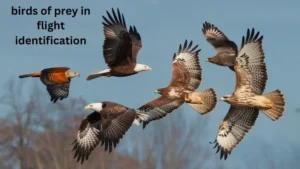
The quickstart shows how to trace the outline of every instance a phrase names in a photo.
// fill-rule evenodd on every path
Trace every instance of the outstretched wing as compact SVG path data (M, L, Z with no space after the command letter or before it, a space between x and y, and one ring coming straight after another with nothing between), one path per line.
M70 82L66 82L68 83L55 84L51 85L47 85L47 87L46 87L48 92L51 97L51 102L56 103L58 99L63 100L65 98L67 98L69 94Z
M147 124L151 121L157 120L162 118L176 109L178 109L184 102L184 100L179 98L174 98L174 99L163 96L149 102L137 109L138 112L143 113L148 115L148 119L147 120L143 120L143 128L145 128Z
M259 36L259 32L255 33L254 27L251 32L251 34L249 29L247 30L247 34L246 38L243 36L241 49L236 60L235 68L236 72L236 87L235 92L240 92L244 90L249 90L254 93L261 95L265 88L267 79L268 79L267 73L266 66L264 62L264 53L262 47L262 42L263 36Z
M244 137L246 134L252 127L255 123L256 120L258 116L259 110L255 108L246 107L232 106L231 106L227 114L221 123L218 134L214 143L215 143L215 148L217 147L217 154L220 150L220 159L224 158L226 160L228 156Z
M189 45L186 39L182 48L181 43L179 47L178 54L174 53L173 59L172 72L173 72L172 79L169 85L170 88L170 86L183 87L189 90L193 91L198 88L201 82L202 78L202 69L199 62L199 53L201 49L196 50L198 46L199 45L197 45L192 48L192 41L190 41Z
M112 11L112 16L107 10L106 12L109 19L108 19L104 16L102 16L105 22L102 22L104 26L104 32L105 38L103 48L103 53L105 61L108 65L109 66L113 66L122 63L128 63L129 61L132 57L132 40L130 35L128 31L127 32L126 23L123 14L120 13L119 9L117 9L117 14L116 14L113 8Z
M130 26L129 32L132 40L132 61L133 63L137 63L137 57L138 53L142 47L142 42L141 37L137 30L135 26Z
M216 50L218 54L223 53L228 53L227 57L230 56L233 58L235 58L238 52L237 44L227 38L227 36L213 24L211 24L207 22L206 21L203 25L202 31L206 39Z
M78 132L76 140L73 141L74 146L72 151L75 151L74 158L77 157L77 161L81 161L82 164L86 160L88 160L89 156L96 146L101 142L101 146L105 145L105 151L109 150L110 153L114 147L115 148L121 139L131 126L135 118L136 114L134 110L123 107L125 106L116 107L108 103L106 108L103 109L100 113L94 112L84 119L82 123Z

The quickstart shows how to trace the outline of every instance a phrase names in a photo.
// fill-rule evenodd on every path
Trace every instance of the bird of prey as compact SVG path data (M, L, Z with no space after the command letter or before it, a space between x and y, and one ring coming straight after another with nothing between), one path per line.
M207 61L221 66L227 66L232 70L234 71L234 65L238 52L238 48L235 42L231 41L226 35L213 24L206 22L203 25L202 31L206 39L215 49L217 53L217 55L212 57L207 58L206 62Z
M137 63L137 57L138 53L142 47L142 42L141 37L137 30L135 26L130 26L128 32L123 14L120 14L119 8L116 15L114 9L112 9L112 14L106 11L108 18L103 15L104 22L102 22L104 26L104 33L105 39L103 47L103 54L105 61L109 68L102 71L91 74L87 77L87 80L91 80L103 76L111 77L110 76L120 77L124 77L136 74L142 71L151 70L151 67L146 65Z
M247 35L242 37L242 43L235 65L234 65L236 77L236 86L233 94L224 96L220 99L231 105L227 114L221 123L219 129L215 142L215 149L217 146L217 154L220 150L220 159L224 158L226 160L228 156L244 137L246 134L254 125L260 111L264 112L270 119L274 121L278 120L283 116L285 103L284 97L280 90L276 90L267 94L263 94L266 84L267 78L268 80L266 65L264 61L265 56L263 51L262 44L263 36L259 36L259 32L255 33L254 27L251 32L247 29Z
M19 78L35 77L39 77L42 82L46 87L48 92L51 97L51 102L56 103L58 99L62 100L68 97L71 79L72 78L81 75L77 72L75 72L68 70L71 68L65 67L54 67L50 68L46 68L39 72L36 72L29 74L20 75Z
M156 120L162 118L174 110L179 108L183 103L187 103L197 111L203 115L213 110L216 105L217 101L215 91L211 88L207 89L203 91L195 91L199 86L201 82L202 78L202 69L199 62L199 55L200 49L197 49L198 45L192 47L192 40L189 44L186 39L183 48L180 43L178 52L174 54L173 58L172 69L173 75L170 83L167 87L158 89L157 88L156 93L162 95L158 98L149 102L137 109L140 112L147 114L149 117L144 120L139 120L143 122L143 129L151 121Z
M114 102L104 101L104 102L88 104L84 109L90 109L94 110L94 112L85 117L81 123L77 136L73 143L73 151L75 151L74 160L77 156L77 162L81 161L81 165L85 160L88 160L89 156L96 146L101 142L101 146L105 145L105 151L109 150L110 153L114 147L116 147L120 140L125 134L131 126L137 117L142 119L148 116L143 114L138 113L133 109L131 109L123 105Z

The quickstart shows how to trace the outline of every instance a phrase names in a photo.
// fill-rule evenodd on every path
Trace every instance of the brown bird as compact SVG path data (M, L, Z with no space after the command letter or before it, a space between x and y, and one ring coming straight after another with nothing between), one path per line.
M114 10L112 8L112 15L106 10L109 20L103 15L104 23L103 21L105 39L103 47L103 54L105 61L109 68L99 72L94 73L88 76L86 80L91 80L103 76L111 77L110 76L120 77L124 77L133 75L138 73L142 71L153 70L149 66L142 64L137 64L137 57L138 53L142 47L141 37L137 30L135 26L130 26L129 31L127 29L125 20L123 14L120 13L119 9L117 9L117 15Z
M263 35L259 37L259 33L255 33L253 28L251 32L248 28L246 39L243 35L242 41L242 45L234 66L236 75L236 88L232 95L224 95L221 99L231 105L227 114L220 125L218 134L215 141L215 149L217 146L217 152L220 152L220 159L224 158L226 160L228 156L244 137L246 134L252 127L254 125L260 111L264 112L271 120L275 121L282 117L284 112L285 100L283 95L279 89L263 95L267 79L268 79L266 65L263 58L265 58L262 46Z
M81 75L77 72L75 72L68 70L71 68L65 67L53 67L51 68L43 69L42 71L29 74L20 75L19 78L35 77L39 77L43 84L46 85L47 89L48 92L51 97L51 102L56 103L58 99L63 100L63 99L68 97L71 79L72 78Z
M106 101L99 103L92 103L86 106L85 109L91 109L95 111L86 117L85 117L81 124L76 138L73 143L74 146L72 151L75 151L74 160L77 156L77 162L81 161L81 165L85 160L88 160L89 156L96 146L101 142L101 146L105 145L105 151L109 150L110 153L114 147L115 148L121 139L129 129L136 118L144 119L148 116L143 114L138 113L134 110L120 104L115 103Z
M234 71L234 67L235 59L237 56L238 52L238 48L235 42L234 42L227 38L227 36L220 30L214 25L207 22L206 21L203 25L202 31L207 41L214 47L217 52L217 55L212 57L207 58L206 62L207 61L221 66L227 66L232 70Z
M202 78L202 69L199 62L199 53L201 49L197 50L198 44L192 48L192 41L188 44L186 39L183 48L180 44L179 48L178 53L174 53L173 59L172 70L173 74L172 79L168 87L157 89L155 93L159 93L162 96L143 105L137 110L146 114L150 117L144 120L143 121L143 129L151 121L156 120L162 118L174 110L179 108L182 104L186 102L198 112L203 115L213 110L216 105L217 101L215 92L212 88L201 91L195 91L199 86L201 82Z

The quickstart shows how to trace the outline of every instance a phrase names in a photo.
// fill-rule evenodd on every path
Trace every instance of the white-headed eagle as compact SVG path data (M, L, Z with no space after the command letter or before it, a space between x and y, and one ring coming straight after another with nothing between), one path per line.
M103 48L103 54L105 61L109 68L102 71L91 74L87 77L87 80L91 80L103 76L111 77L110 76L120 77L124 77L136 74L142 71L153 70L149 66L142 64L137 64L137 56L139 51L142 47L141 37L137 30L135 26L130 26L129 31L127 29L125 20L123 14L120 13L119 9L117 9L117 15L112 8L112 15L106 10L108 18L103 15L104 23L103 21L104 29L104 34L105 38Z
M101 146L105 145L105 151L109 150L110 153L117 145L122 138L134 122L136 118L142 119L148 116L144 114L138 113L133 109L131 109L123 105L114 102L104 101L105 102L94 103L88 104L84 109L90 109L94 110L94 112L85 117L81 123L77 136L73 143L73 151L75 151L74 158L77 158L77 162L81 161L81 164L88 159L91 153L101 141Z

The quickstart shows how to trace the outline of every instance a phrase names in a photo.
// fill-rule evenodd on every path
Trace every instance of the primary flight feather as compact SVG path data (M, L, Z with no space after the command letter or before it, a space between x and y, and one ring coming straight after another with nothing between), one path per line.
M29 74L20 75L19 78L36 77L38 77L46 87L48 92L51 97L51 102L56 103L58 99L62 100L68 97L71 79L77 76L81 75L77 72L70 71L68 67L54 67L50 68L44 69L41 71Z
M263 95L267 79L268 79L266 65L263 58L265 58L262 46L262 42L263 36L259 36L259 32L255 33L253 28L251 32L248 28L247 32L247 36L242 38L242 45L235 63L234 68L236 76L236 86L232 95L224 95L221 99L231 105L227 114L220 124L219 131L215 143L215 147L217 147L217 152L220 152L220 158L227 159L228 156L244 137L246 134L252 127L254 125L260 111L264 112L273 121L279 120L283 116L285 103L284 97L280 90L276 90L272 92Z
M133 75L138 73L142 71L153 70L150 66L142 64L137 63L137 57L139 52L142 47L142 42L141 37L135 26L130 26L128 31L127 29L125 20L123 14L120 13L119 9L117 9L117 14L112 8L112 14L107 11L107 17L103 16L104 22L103 21L104 30L104 34L105 38L103 46L103 54L105 61L109 68L102 71L91 74L87 77L87 80L91 80L103 76L111 77L110 76L120 77L124 77Z
M180 44L178 52L174 54L173 58L172 69L173 75L170 83L168 87L157 89L156 92L162 95L158 98L149 102L138 109L139 112L147 114L149 116L146 120L142 120L144 129L150 121L156 120L162 118L174 110L179 108L184 102L189 103L198 113L205 114L213 110L216 105L217 101L215 92L212 88L202 91L195 91L199 86L201 82L202 78L202 69L199 62L199 55L200 49L197 49L198 45L192 47L192 41L188 42L186 39L183 46Z

